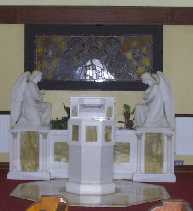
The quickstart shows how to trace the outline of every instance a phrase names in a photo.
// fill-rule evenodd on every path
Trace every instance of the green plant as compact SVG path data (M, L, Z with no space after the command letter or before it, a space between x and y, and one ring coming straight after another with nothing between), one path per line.
M67 117L63 117L60 119L56 118L55 120L51 120L51 128L57 130L66 130L68 127L67 123L68 121Z
M127 104L124 104L123 107L123 111L124 121L118 121L119 123L123 123L125 128L127 128L132 129L134 124L133 122L133 118L132 120L131 117L135 112L135 108L131 110L131 106Z
M123 107L123 113L127 113L129 116L130 119L131 110L131 106L127 104L124 104Z
M70 107L66 106L65 105L63 102L64 109L67 115L68 120L70 117Z
M66 113L67 116L62 116L62 117L61 119L57 118L55 120L51 120L51 128L53 129L60 130L64 130L68 129L68 121L70 117L70 107L66 106L65 105L63 102L64 109Z

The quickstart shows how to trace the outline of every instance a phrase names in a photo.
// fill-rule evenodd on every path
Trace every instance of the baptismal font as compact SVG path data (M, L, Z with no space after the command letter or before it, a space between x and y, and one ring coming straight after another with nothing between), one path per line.
M111 193L115 192L115 185L113 182L113 165L114 125L114 99L110 97L71 97L71 106L70 128L71 140L70 144L69 175L69 181L66 185L67 192L82 194L104 194Z

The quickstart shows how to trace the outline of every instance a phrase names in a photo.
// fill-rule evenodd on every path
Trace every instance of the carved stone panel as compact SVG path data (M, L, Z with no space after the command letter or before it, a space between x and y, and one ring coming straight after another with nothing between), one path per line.
M111 142L112 140L112 126L105 126L105 142Z
M97 127L95 126L86 126L86 142L97 142Z
M121 163L128 163L130 160L130 143L116 143L114 146L114 163L120 164Z
M63 142L55 142L54 145L54 161L64 162L68 162L69 158L69 147L67 143Z
M145 173L161 173L163 172L163 168L164 150L164 142L163 135L160 133L146 133L145 136L145 154L144 167Z
M20 142L21 142L20 147L20 152L21 170L24 171L30 172L37 171L39 168L39 134L36 132L23 132L21 133Z
M77 125L72 125L72 141L73 141L77 142L79 139L79 126Z

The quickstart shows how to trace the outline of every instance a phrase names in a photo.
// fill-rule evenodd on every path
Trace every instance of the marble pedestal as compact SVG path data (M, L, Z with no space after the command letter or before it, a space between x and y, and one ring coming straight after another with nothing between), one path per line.
M118 129L115 131L115 135L114 154L114 179L127 179L132 180L133 178L134 173L136 172L137 164L137 138L135 132L135 130L122 129Z
M25 130L11 130L12 140L10 140L9 160L10 166L9 171L7 177L8 179L27 180L48 180L51 178L50 177L47 165L47 139L48 131L46 130L27 131Z
M174 166L175 144L175 132L169 129L165 128L158 128L154 129L144 128L136 130L137 142L137 168L133 178L134 181L149 182L175 182L176 178L174 172Z
M63 178L68 178L68 172L69 152L69 139L70 141L69 134L69 130L50 130L48 134L47 143L47 163L50 176L50 179Z

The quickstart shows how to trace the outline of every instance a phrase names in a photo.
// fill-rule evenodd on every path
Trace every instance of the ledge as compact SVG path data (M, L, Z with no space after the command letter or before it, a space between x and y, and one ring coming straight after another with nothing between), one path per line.
M193 173L193 165L184 165L182 166L175 166L175 173ZM9 168L9 162L0 162L0 172L4 171L8 172Z

